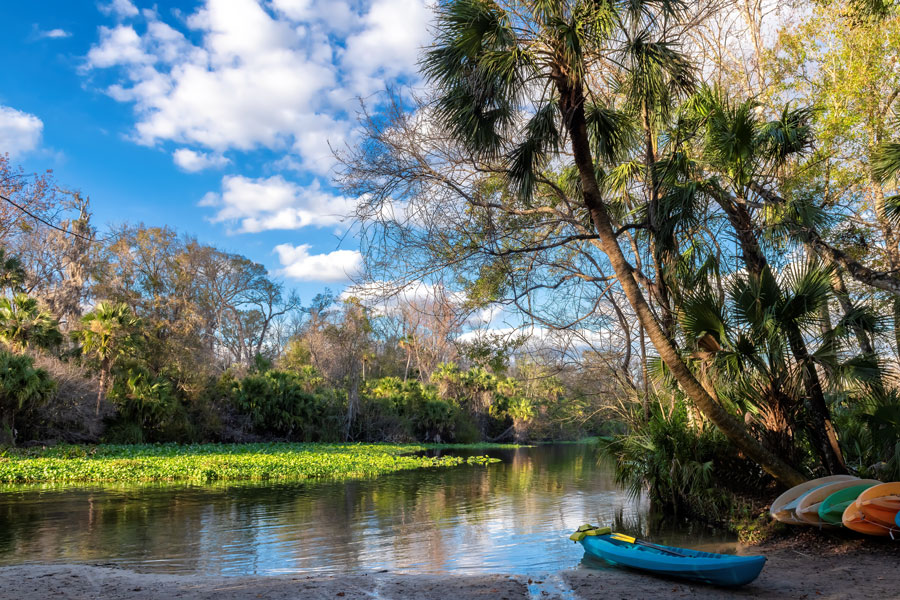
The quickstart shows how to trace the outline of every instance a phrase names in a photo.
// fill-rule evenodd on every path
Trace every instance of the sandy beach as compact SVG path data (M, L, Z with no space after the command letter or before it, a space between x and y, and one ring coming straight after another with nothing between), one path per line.
M190 600L296 600L341 599L426 600L453 599L530 600L676 598L746 598L885 599L900 598L900 544L884 540L831 540L815 535L777 541L763 546L742 548L742 553L764 553L769 560L760 577L750 585L734 590L653 577L624 569L585 566L546 577L491 575L409 575L389 573L337 576L218 577L140 573L98 565L55 565L33 564L0 568L0 597L4 600L87 599L147 600L168 598Z

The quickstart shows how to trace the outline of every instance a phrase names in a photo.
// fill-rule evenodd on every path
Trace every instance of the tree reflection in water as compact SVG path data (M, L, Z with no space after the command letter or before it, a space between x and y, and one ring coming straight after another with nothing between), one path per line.
M156 484L65 487L59 485L0 487L0 563L71 562L111 563L141 571L242 575L309 571L332 572L364 571L536 573L574 567L581 561L582 550L565 539L569 532L583 522L614 524L619 529L693 547L731 542L727 536L685 523L649 519L645 500L632 499L616 488L609 468L597 462L593 445L570 444L491 452L505 462L499 464L401 472L368 480L314 483L175 485Z

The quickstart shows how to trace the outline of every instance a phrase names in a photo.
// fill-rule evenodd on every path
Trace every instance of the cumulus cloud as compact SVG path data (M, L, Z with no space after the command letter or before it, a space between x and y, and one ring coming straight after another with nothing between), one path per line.
M242 176L225 176L222 181L222 193L209 193L201 200L200 205L219 208L212 222L237 223L237 232L250 233L281 229L288 230L311 226L323 227L337 225L346 219L355 205L355 200L332 194L322 188L317 180L305 187L290 181L279 175L267 178L249 178Z
M129 0L111 0L110 2L99 5L102 12L122 18L128 18L137 16L139 12L136 6Z
M59 39L71 37L71 33L63 29L59 28L55 28L53 29L44 31L42 30L37 31L37 37L45 39Z
M200 152L185 148L179 148L173 154L173 159L176 165L188 172L197 172L211 168L222 168L230 162L225 156L208 153Z
M338 250L323 254L309 254L310 245L306 244L295 246L288 244L282 244L275 247L282 268L280 273L285 276L296 280L318 282L346 282L358 275L362 266L362 257L359 251L353 250Z
M6 152L15 157L34 150L39 146L42 137L43 125L42 121L34 115L5 106L0 105L0 152Z
M136 117L134 140L147 145L170 142L202 148L219 155L229 150L251 151L262 148L292 155L306 170L322 175L335 165L329 145L340 146L354 136L356 99L399 79L416 77L418 48L426 44L428 13L424 0L376 0L361 5L338 0L207 0L179 24L164 23L154 11L143 11L145 28L125 24L101 28L99 40L88 53L85 70L113 69L114 82L106 90L116 100L133 104ZM117 0L106 7L118 17L137 17L137 9L128 0Z

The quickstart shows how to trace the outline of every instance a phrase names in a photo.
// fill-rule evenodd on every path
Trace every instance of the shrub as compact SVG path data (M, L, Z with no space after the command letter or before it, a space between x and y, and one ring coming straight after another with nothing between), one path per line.
M275 434L291 439L310 441L337 439L339 429L337 419L335 395L322 388L314 388L318 374L312 370L305 372L292 372L271 370L263 373L248 375L237 383L235 401L238 410L250 417L254 430L262 434Z
M50 398L56 386L45 369L35 368L32 357L24 355L17 355L0 349L0 444L15 444L17 420L24 421L31 417L36 409Z
M733 491L749 492L763 490L770 481L757 465L740 457L724 436L709 423L692 423L687 405L677 399L671 406L659 401L651 403L649 418L645 421L636 417L631 431L599 442L601 453L614 461L616 481L636 496L646 489L652 501L666 512L685 512L712 521L724 520L736 507L738 498Z

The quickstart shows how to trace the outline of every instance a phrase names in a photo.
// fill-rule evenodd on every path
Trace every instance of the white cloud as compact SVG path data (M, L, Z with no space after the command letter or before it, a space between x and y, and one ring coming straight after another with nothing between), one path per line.
M364 97L386 88L386 80L409 73L408 66L416 64L422 47L428 42L428 22L430 15L430 9L419 0L375 0L363 20L363 30L347 39L347 50L342 62L352 75L353 84L358 94Z
M417 77L417 50L426 42L428 13L424 0L375 0L363 4L324 0L208 0L179 23L164 23L154 11L144 11L145 30L125 25L100 28L100 39L88 53L85 70L113 69L114 82L106 91L116 100L133 104L136 117L133 139L148 146L167 141L208 150L218 155L230 150L249 151L264 149L285 153L308 172L324 176L335 164L329 145L340 146L353 138L357 100L397 79ZM118 16L136 16L138 10L130 2L118 0L107 7Z
M72 33L60 28L55 28L50 30L44 31L37 31L37 38L59 39L71 37Z
M8 107L0 105L0 153L4 152L14 156L19 156L36 149L40 144L43 128L43 122L34 115Z
M101 11L107 14L114 15L120 18L127 18L137 16L139 12L135 5L129 0L112 0L109 3L100 5Z
M230 162L225 156L208 153L200 152L185 148L179 148L173 154L173 159L177 166L188 172L197 172L211 168L220 168L226 165Z
M101 44L91 48L88 54L88 61L90 66L103 68L121 65L141 65L152 64L157 59L143 50L145 44L132 26L119 25L114 28L100 27Z
M282 268L280 273L289 278L304 281L327 282L347 282L359 274L362 266L362 257L360 252L355 250L338 250L324 254L309 254L310 245L306 244L295 246L288 244L282 244L275 247Z
M280 229L297 229L308 226L322 227L336 225L344 221L356 205L353 199L334 195L322 189L318 181L302 186L278 176L254 179L241 176L224 176L221 194L209 193L201 201L199 205L217 207L218 211L212 221L217 222L237 223L239 232L251 233Z

